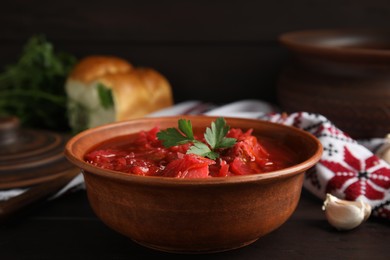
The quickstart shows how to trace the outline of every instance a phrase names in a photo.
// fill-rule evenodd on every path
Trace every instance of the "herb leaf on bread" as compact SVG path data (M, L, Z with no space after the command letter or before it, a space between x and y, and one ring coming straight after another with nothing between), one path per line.
M106 109L110 108L114 106L113 96L112 94L112 90L105 86L103 83L99 82L97 86L98 96L99 96L100 104Z

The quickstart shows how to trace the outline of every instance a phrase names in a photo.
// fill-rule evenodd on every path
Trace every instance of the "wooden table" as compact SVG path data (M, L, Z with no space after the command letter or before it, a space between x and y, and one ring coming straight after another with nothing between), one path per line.
M106 227L94 214L90 207L84 189L73 193L65 195L52 201L44 201L33 207L21 212L7 221L0 224L0 259L138 259L149 257L167 257L175 259L201 259L280 259L390 259L390 222L380 219L371 218L365 223L356 229L346 232L337 231L329 225L321 208L323 202L304 191L297 209L291 218L277 230L250 245L240 249L219 253L200 255L184 255L161 252L143 247Z

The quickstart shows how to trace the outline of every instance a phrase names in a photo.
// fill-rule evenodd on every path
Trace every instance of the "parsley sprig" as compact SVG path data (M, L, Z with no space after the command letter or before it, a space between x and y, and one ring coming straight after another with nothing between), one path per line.
M7 65L0 73L0 116L17 116L20 120L22 126L30 128L40 128L58 131L68 131L69 127L67 117L67 98L64 86L67 76L78 60L72 54L55 51L54 45L46 39L45 35L34 35L28 41L23 48L19 58L16 63Z
M228 148L233 146L237 140L234 138L225 137L230 128L226 123L224 118L221 117L216 119L216 121L211 123L211 127L206 128L204 135L207 144L195 139L193 132L192 124L190 120L180 119L178 121L178 126L179 130L176 128L170 128L161 131L157 133L157 138L162 141L163 145L166 147L170 147L187 143L191 142L193 145L188 149L187 154L191 153L195 154L215 160L219 157L218 149Z

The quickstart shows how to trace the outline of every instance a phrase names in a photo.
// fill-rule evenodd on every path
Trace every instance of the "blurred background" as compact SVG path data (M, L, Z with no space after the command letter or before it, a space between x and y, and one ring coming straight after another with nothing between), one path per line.
M388 27L390 19L390 3L386 0L340 0L336 1L322 0L290 0L256 1L247 0L235 1L223 0L211 1L147 0L141 1L121 0L101 1L91 0L43 1L3 0L0 10L0 68L15 62L28 38L35 34L44 34L49 42L53 43L55 50L69 53L79 58L89 55L98 54L116 55L126 59L135 65L152 67L164 74L172 85L175 102L193 99L199 99L216 103L225 103L242 99L253 98L276 102L275 86L279 72L288 55L287 51L279 44L278 37L281 33L305 29L371 27L379 28Z

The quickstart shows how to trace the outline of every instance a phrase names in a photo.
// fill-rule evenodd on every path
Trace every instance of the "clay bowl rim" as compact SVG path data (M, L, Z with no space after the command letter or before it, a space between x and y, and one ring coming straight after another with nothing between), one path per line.
M233 120L251 122L261 124L270 125L276 128L288 130L288 132L293 132L294 134L303 136L311 140L315 146L317 146L314 153L307 159L295 165L279 170L266 173L227 177L203 178L175 178L155 176L144 176L129 174L101 168L90 164L86 162L81 158L75 155L72 150L76 143L89 135L97 133L104 130L111 130L116 128L125 126L134 122L143 122L153 120L171 120L175 119L176 123L179 118L184 118L194 120L207 117L211 120L215 120L219 116L207 116L181 115L179 116L171 116L143 118L111 123L92 128L79 133L72 137L66 144L64 152L66 158L83 171L86 172L111 179L115 179L125 181L134 181L140 183L162 185L205 185L228 184L251 182L271 179L284 178L302 173L316 164L321 158L323 147L320 141L312 134L303 130L290 126L262 120L255 119L228 117L224 117L226 121ZM95 145L99 142L89 146L84 152L83 150L83 157L86 151ZM111 139L107 137L105 140Z
M296 52L311 55L337 59L344 58L355 60L374 61L385 61L389 62L390 58L390 29L376 28L347 28L343 29L330 29L306 30L294 31L283 33L278 37L278 41L283 45L289 49ZM386 45L388 49L359 46L359 44L373 44Z

